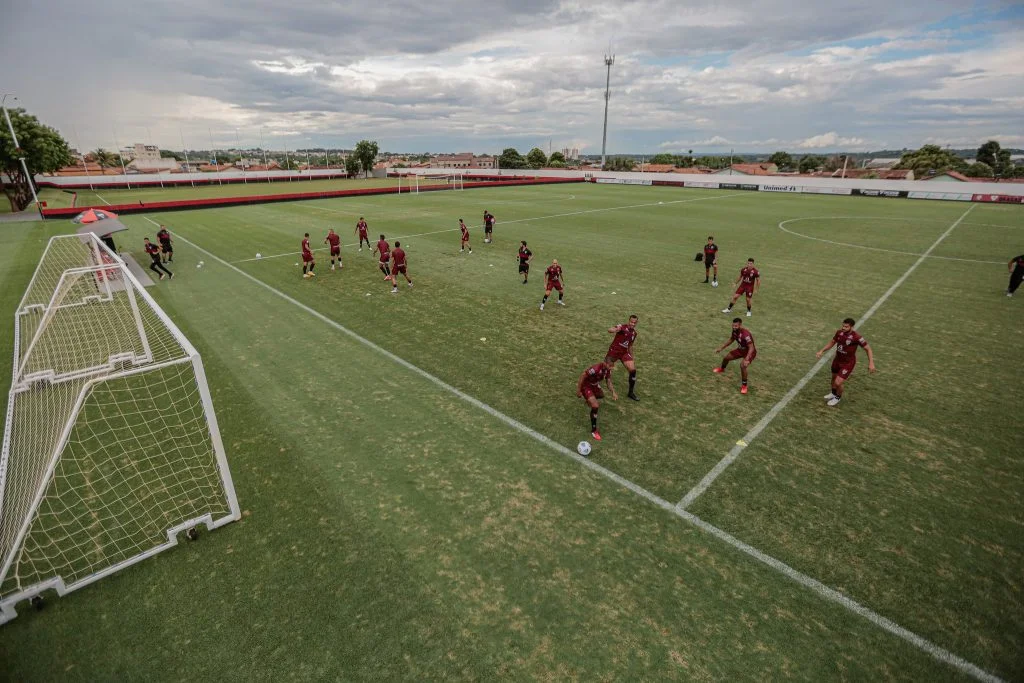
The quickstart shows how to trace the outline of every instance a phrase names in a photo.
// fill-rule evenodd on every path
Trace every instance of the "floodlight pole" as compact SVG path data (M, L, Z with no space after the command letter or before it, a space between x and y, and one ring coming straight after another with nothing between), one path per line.
M602 145L602 170L606 163L606 143L607 137L608 105L610 97L610 70L615 58L613 54L611 55L605 55L604 59L607 69L606 82L605 103Z
M191 164L188 158L187 149L183 137L183 133L179 125L179 134L181 141L186 163L186 167L190 176L191 184L194 189L195 183L193 172L192 174Z
M238 146L241 157L240 160L243 177L243 184L246 185L247 183L245 150L242 150L240 144L240 140L237 128L235 128L236 138L236 143Z
M221 179L220 175L219 164L212 135L212 129L208 126L208 132L210 137L211 145L211 151L213 152L214 158L215 173L219 174L218 175L219 185L223 185L222 177Z
M6 98L11 94L4 94L0 102L0 108L2 108L15 150L20 152L20 148L9 114L5 105ZM29 173L24 155L19 158L24 173L32 194L34 202L38 211L42 211L35 189L33 180ZM12 100L17 100L17 97L12 97Z
M264 140L263 135L263 127L261 126L260 130L261 146L265 163L266 177L268 184L271 182L269 172L270 172Z
M91 191L94 191L94 185L88 170L87 163L85 157L84 152L81 151L82 147L79 134L78 134L76 125L73 125L73 129L82 160L83 166L85 170L85 173L88 179Z

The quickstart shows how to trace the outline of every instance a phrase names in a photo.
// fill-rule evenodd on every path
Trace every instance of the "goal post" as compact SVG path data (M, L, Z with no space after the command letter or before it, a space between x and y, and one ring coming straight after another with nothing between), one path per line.
M179 533L201 525L214 529L241 517L201 358L197 351L129 271L125 263L93 235L52 237L15 316L13 371L0 454L0 625L16 617L15 604L52 588L64 595L176 545Z
M464 172L447 172L445 173L419 174L411 174L406 177L406 193L417 193L421 191L455 190L464 190ZM401 176L399 182L399 193L401 193Z

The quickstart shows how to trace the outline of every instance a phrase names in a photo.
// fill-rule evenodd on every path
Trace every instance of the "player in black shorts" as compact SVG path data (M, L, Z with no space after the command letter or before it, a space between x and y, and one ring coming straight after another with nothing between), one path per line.
M159 279L163 280L166 276L172 278L175 276L162 264L160 250L156 245L151 242L148 237L144 237L144 248L146 252L151 258L150 269L159 275Z
M532 258L532 253L527 246L527 242L523 240L518 252L519 266L519 273L523 275L523 285L527 284L530 265L530 262Z
M489 243L493 243L493 236L494 216L484 209L484 222L485 242Z
M1010 275L1009 285L1006 291L1006 296L1012 297L1015 292L1024 280L1024 254L1012 258L1008 264Z
M717 265L717 257L718 247L714 242L714 236L708 236L707 243L704 247L704 260L706 275L704 283L709 283L708 277L712 269L714 276L711 282L712 286L717 286L717 274L718 270Z
M156 235L160 245L162 263L166 263L173 262L173 248L171 236L169 232L164 225L160 225L160 228Z

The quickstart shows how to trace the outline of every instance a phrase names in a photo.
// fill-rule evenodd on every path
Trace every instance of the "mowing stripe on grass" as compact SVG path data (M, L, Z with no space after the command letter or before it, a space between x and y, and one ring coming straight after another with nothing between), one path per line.
M677 505L680 510L685 509L709 488L712 484L739 456L779 414L819 371L831 360L829 355L823 355L801 379L744 435L701 481L686 494ZM972 205L954 222L860 318L859 325L867 322L874 314L923 262L928 258L931 253L964 219L977 205Z
M684 510L618 474L580 455L537 431L460 390L387 350L312 308L248 273L177 233L173 233L177 239L252 282L408 370L560 454L568 457L585 467L666 511L710 534L721 541L773 569L824 598L866 619L887 632L900 638L940 661L978 680L988 683L1002 683L1002 679L990 674L979 667L886 618L837 591L747 544L721 529ZM160 225L149 217L143 217L149 222Z
M749 196L754 193L742 192L681 200L676 200L594 209L505 221L501 221L500 225L506 225L562 217L599 212L614 211L618 210L685 203L739 196ZM297 251L267 256L263 256L259 259L253 258L239 260L230 262L234 264L297 255L301 253ZM428 232L416 235L398 236L397 239L401 239L457 231L459 227ZM312 251L325 251L327 248L319 248ZM353 244L344 244L344 246L356 246Z

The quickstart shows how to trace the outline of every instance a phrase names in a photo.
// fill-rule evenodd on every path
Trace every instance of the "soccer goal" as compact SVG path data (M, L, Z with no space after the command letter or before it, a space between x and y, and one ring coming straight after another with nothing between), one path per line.
M129 271L125 263L94 235L52 237L15 315L13 372L0 455L0 625L16 617L15 604L53 588L62 596L176 545L182 531L192 538L198 524L212 529L241 518L200 355Z
M464 190L464 173L445 173L443 174L414 174L405 177L406 183L405 193L418 193L422 190L427 191L450 190ZM402 179L400 175L398 192L402 193Z

